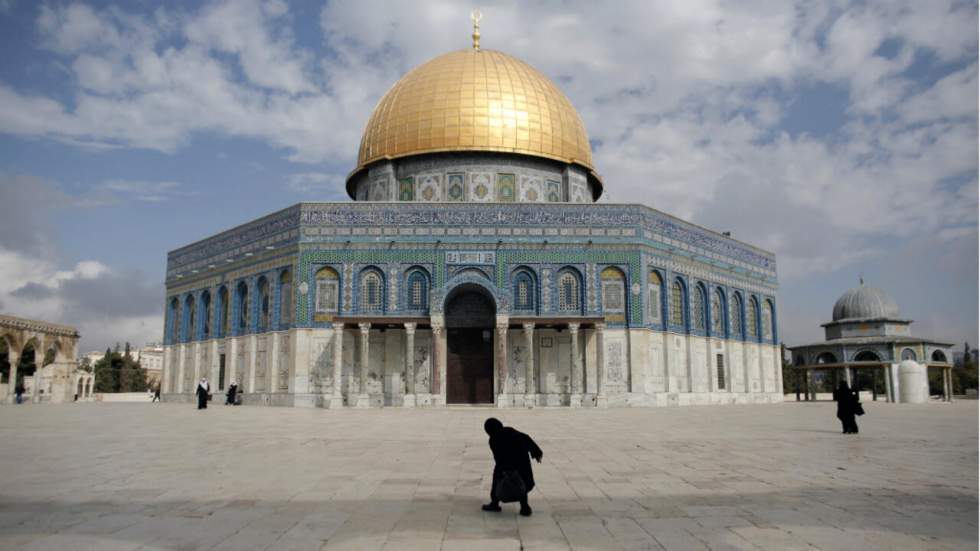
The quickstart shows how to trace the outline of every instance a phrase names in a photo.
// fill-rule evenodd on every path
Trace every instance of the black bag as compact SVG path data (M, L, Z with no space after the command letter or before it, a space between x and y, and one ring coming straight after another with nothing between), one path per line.
M860 416L864 415L865 411L861 403L857 402L855 405L854 411L855 415Z
M502 473L496 484L495 491L495 495L498 500L504 503L518 502L526 499L527 493L526 485L518 472L514 470L509 470Z

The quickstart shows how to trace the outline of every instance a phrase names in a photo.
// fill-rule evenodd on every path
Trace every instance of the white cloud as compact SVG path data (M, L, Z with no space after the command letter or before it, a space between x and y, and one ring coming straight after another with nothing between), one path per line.
M977 105L976 4L903 0L875 2L622 2L600 7L591 2L567 2L560 5L502 3L484 7L483 46L523 58L557 81L577 106L597 146L594 162L606 181L608 201L640 201L776 251L782 278L802 278L896 255L902 244L920 234L976 236ZM468 47L470 5L448 0L432 2L329 2L320 13L321 43L314 49L296 39L294 16L285 2L215 2L191 13L161 10L141 17L113 8L96 10L83 5L43 7L37 25L44 46L63 58L73 77L70 102L0 85L0 132L100 147L126 147L178 152L198 132L262 139L295 162L353 166L360 134L379 96L407 70L448 50ZM783 125L790 108L821 117L820 105L797 105L801 91L816 84L841 90L847 104L837 106L843 125L823 132L791 133ZM301 193L342 190L342 175L301 169L285 179L286 187ZM948 71L944 78L919 74Z

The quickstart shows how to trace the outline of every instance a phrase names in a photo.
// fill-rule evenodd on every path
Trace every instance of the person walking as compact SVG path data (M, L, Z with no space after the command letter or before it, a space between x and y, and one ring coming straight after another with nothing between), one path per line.
M25 393L25 389L22 382L18 382L15 387L15 398L16 404L21 404L23 399L23 394Z
M523 496L515 500L520 502L520 515L529 516L533 513L528 503L528 494L535 485L529 456L540 463L544 454L530 436L510 427L505 427L497 418L488 418L483 426L489 437L489 445L495 461L490 499L490 503L483 505L481 510L499 513L502 509L499 504L505 497L499 495L498 485L512 482L515 471L523 483Z
M846 381L841 381L838 388L834 392L833 396L837 404L837 417L841 421L843 434L857 434L859 431L856 421L856 416L860 407L857 396L849 387Z
M232 381L228 388L226 395L226 400L225 405L235 405L235 400L238 388L237 387L237 383L234 381Z
M160 385L156 385L154 391L153 397L151 401L151 403L160 401L160 396L161 392Z
M198 386L196 391L198 404L198 409L206 409L209 395L209 386L208 382L206 378L202 378Z

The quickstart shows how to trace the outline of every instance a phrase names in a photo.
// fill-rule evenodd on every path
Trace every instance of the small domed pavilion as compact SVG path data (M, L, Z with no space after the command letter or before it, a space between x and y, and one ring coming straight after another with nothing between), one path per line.
M944 401L952 401L951 362L952 344L912 336L910 329L912 320L901 318L897 303L885 292L875 287L865 286L862 278L859 286L844 293L834 305L832 321L821 325L825 330L825 341L790 348L798 382L798 399L801 385L806 399L815 398L814 371L830 374L835 387L842 376L852 388L868 385L877 400L877 382L883 379L887 400L891 402L920 402L928 399L928 369L940 369L942 374L942 393Z

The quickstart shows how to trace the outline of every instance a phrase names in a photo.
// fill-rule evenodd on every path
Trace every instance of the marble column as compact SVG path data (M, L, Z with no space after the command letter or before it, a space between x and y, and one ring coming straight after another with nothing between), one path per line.
M441 322L437 322L433 319L431 323L432 332L432 336L434 343L434 366L432 376L432 389L433 393L432 400L433 405L446 405L446 380L447 358L447 348L445 327Z
M579 335L580 323L569 323L568 326L571 340L570 344L571 352L571 358L570 407L576 408L582 405L583 374L581 356L579 348Z
M950 368L942 368L943 375L944 389L944 394L943 398L945 402L953 402L953 395L952 372Z
M525 379L525 407L532 407L536 406L538 388L535 370L534 337L534 330L535 324L532 322L522 324L525 341L525 346L527 350L526 356Z
M604 344L604 331L606 327L604 323L595 323L596 337L597 381L596 407L608 407L608 400L605 391L606 370L604 354L605 349Z
M367 381L369 373L370 345L370 323L359 323L358 325L360 332L360 352L359 375L359 393L356 407L363 408L369 407L370 403L367 391Z
M406 339L405 350L405 372L406 388L403 400L403 407L411 408L416 406L416 378L414 356L416 323L404 323Z
M329 403L329 409L340 408L344 406L342 386L343 376L343 323L334 323L333 330L333 352L332 366L333 372L332 376L333 384L332 393Z
M853 389L853 385L851 369L849 367L845 367L844 369L845 375L845 380L848 386L848 387Z
M32 403L38 403L40 400L40 390L42 378L41 373L46 351L44 341L39 338L34 350L34 361L35 369L33 377L33 383L31 393L31 399Z
M496 325L497 337L495 359L497 375L497 407L504 407L508 406L507 399L508 359L508 345L507 338L509 327L509 322L504 322L498 321Z
M15 390L17 383L19 358L21 353L14 351L13 347L8 344L8 361L10 365L9 372L9 377L7 395L7 401L10 403L14 403L16 398L15 394Z

